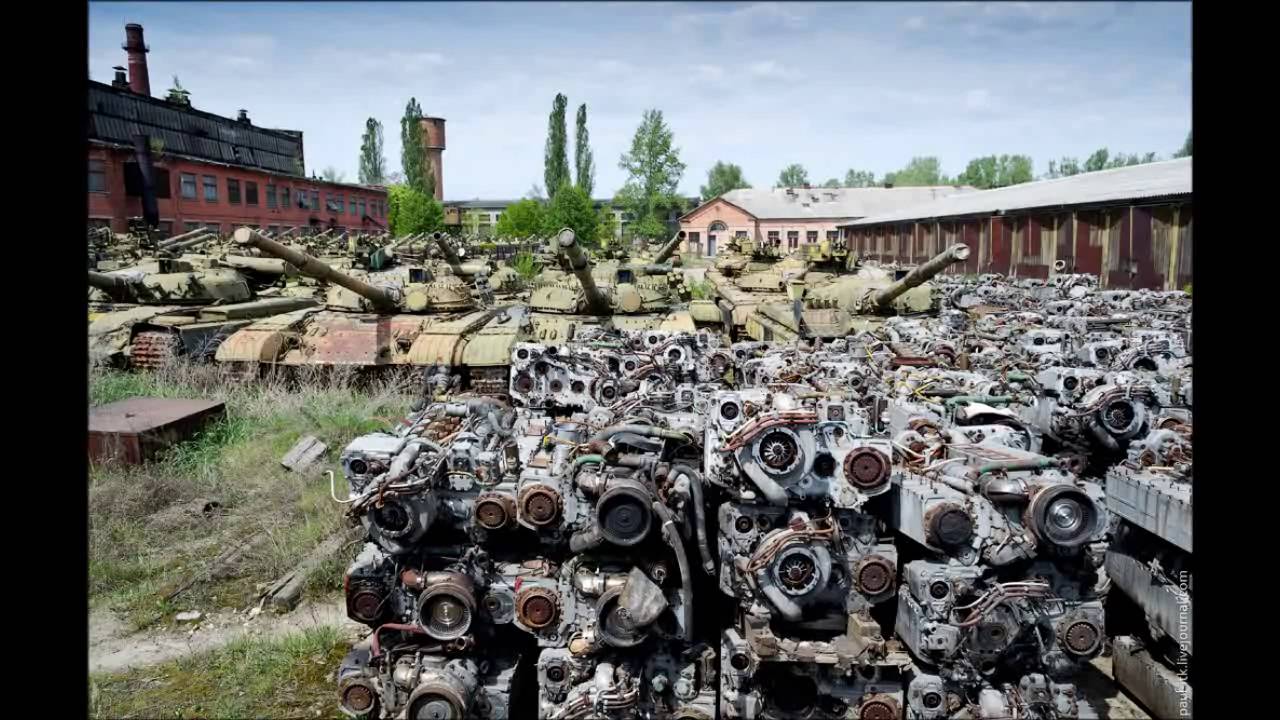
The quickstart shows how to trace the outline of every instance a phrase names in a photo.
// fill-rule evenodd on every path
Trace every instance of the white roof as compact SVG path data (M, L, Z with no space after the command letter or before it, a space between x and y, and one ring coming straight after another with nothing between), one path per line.
M732 190L704 204L722 199L741 208L758 219L850 219L888 212L958 193L976 192L970 187L936 186L919 187L819 188L752 188Z
M943 217L988 214L1028 209L1102 203L1192 194L1191 157L1079 174L1067 177L1020 184L1002 188L950 196L917 205L903 207L864 217L847 225L857 226Z

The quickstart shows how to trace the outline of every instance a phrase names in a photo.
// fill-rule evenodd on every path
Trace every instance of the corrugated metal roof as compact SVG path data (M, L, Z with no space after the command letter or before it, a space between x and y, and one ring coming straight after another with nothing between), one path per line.
M716 198L732 203L759 219L852 219L885 212L954 194L975 192L971 187L926 186L922 187L820 188L777 188L773 189L753 188L732 190Z
M858 226L946 217L977 215L1060 206L1095 204L1192 194L1191 157L1099 171L947 197L934 201L865 217L846 225Z
M278 173L299 176L303 154L301 133L267 129L201 111L176 106L159 99L139 95L89 80L88 104L89 114L89 139L130 146L134 133L144 133L163 142L165 151L192 157L258 168Z

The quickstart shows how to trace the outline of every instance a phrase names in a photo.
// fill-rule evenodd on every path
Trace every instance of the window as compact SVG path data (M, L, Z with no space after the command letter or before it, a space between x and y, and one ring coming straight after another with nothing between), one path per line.
M107 192L105 165L104 160L88 160L89 184L89 192Z
M806 231L806 243L811 244L815 244L818 240L818 231Z
M111 220L108 218L88 218L88 227L92 229L105 228L110 229L111 225Z
M829 241L833 241L837 240L838 236L838 231L834 230L828 230L826 233L826 239Z
M290 208L290 189L286 187L282 187L279 191L280 195L280 209Z
M218 199L217 180L215 176L211 175L203 175L204 198L205 202L216 203Z
M192 232L199 229L203 228L203 223L197 222L184 222L184 232Z
M240 180L228 178L227 183L228 199L230 204L239 204L241 200L240 193Z
M360 201L360 205L359 209L358 216L362 218L366 215L366 200L362 199Z
M310 190L310 209L316 210L320 208L319 201L319 190Z
M280 231L280 227L276 225L269 225L266 230L273 235L278 235Z
M157 229L166 238L172 236L172 229L173 225L172 221L162 221L158 223Z
M181 198L193 200L196 199L196 177L194 174L180 173L181 193Z
M767 237L769 244L775 246L780 244L779 231L767 231Z
M735 239L747 239L748 235L747 231L743 230L737 230L734 234Z
M799 231L787 231L787 243L789 249L794 249L798 247L799 235Z
M277 207L277 202L276 187L272 184L267 184L265 189L266 201L266 207L270 209Z
M258 197L258 183L251 181L246 181L245 186L245 201L246 205L251 205L256 206L259 204Z

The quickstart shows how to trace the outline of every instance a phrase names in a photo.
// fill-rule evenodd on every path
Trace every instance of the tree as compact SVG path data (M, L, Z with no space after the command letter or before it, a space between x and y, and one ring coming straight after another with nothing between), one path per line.
M673 133L666 124L661 110L651 109L645 111L629 150L620 157L619 168L627 173L628 178L614 200L616 204L632 216L632 236L661 237L666 236L666 226L662 216L672 208L684 210L684 200L678 195L677 188L686 166L679 160L679 148L673 146Z
M1187 142L1184 142L1179 151L1174 153L1174 158L1189 158L1192 153L1192 131L1187 131Z
M1104 147L1091 154L1086 160L1083 168L1084 172L1091 172L1106 169L1109 156L1109 151Z
M599 218L591 200L582 189L566 181L553 195L547 210L547 218L545 230L548 234L554 234L565 228L572 229L579 243L585 247L596 247L598 239L598 228Z
M849 169L846 173L843 186L852 188L863 187L875 187L877 183L874 172L864 171Z
M167 92L166 100L173 103L190 107L191 105L189 92L181 86L177 75L173 75L173 85Z
M803 166L796 164L791 164L782 170L774 187L790 188L801 187L809 184L807 172Z
M940 163L937 157L931 156L916 156L902 170L885 175L885 183L900 187L950 185L954 183L941 172Z
M546 200L547 198L544 188L541 185L534 183L524 196L527 199L540 200Z
M734 189L750 188L752 186L745 179L741 167L734 164L717 161L708 172L707 184L700 188L700 196L705 201L719 196Z
M406 185L428 195L434 196L434 175L428 171L420 121L423 116L422 110L415 98L411 98L406 107L405 113L401 121L401 131L402 153L401 162ZM426 183L429 176L431 188Z
M1031 157L1023 155L990 155L971 160L963 173L955 181L981 189L997 188L1031 181L1033 177Z
M589 145L589 135L586 124L586 104L584 103L578 109L576 119L575 154L576 185L590 197L594 188L594 167L593 154Z
M366 122L366 130L362 138L359 163L359 182L363 184L379 185L385 183L386 163L383 148L383 129L381 123L371 116Z
M542 234L545 230L547 223L547 213L542 203L532 199L523 199L507 207L499 219L495 228L495 236L506 238L525 237Z
M339 183L343 182L345 178L345 174L332 166L326 166L321 172L320 176L324 181Z
M549 117L544 159L544 180L547 191L553 197L564 184L572 182L567 159L566 148L567 142L566 117L567 97L559 92L553 102L553 108Z
M1061 160L1056 162L1051 159L1048 163L1048 170L1046 174L1046 178L1051 179L1070 176L1078 174L1082 171L1080 164L1077 158L1069 157L1063 157Z
M830 178L823 183L821 187L828 188L838 188L842 187L839 179L835 178Z
M440 230L444 223L444 208L435 198L407 185L395 185L388 188L387 220L389 229L395 237Z

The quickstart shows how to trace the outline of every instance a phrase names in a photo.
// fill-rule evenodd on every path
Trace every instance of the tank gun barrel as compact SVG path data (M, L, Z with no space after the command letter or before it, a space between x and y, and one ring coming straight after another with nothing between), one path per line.
M217 237L215 234L207 233L200 236L184 240L180 242L163 245L158 249L168 252L173 252L192 248L203 244Z
M132 287L133 283L129 278L118 275L112 275L91 270L89 270L89 285L109 294L117 295L121 293L128 292Z
M464 275L461 259L450 245L445 234L440 232L436 232L432 234L432 238L441 252L443 257L455 275Z
M596 284L590 270L590 262L585 253L576 241L575 235L571 229L565 228L557 235L557 245L569 263L570 269L581 285L587 298L588 308L592 314L603 315L608 314L611 310L608 297Z
M685 231L681 230L675 234L671 240L659 250L657 254L653 259L653 263L665 263L679 248L680 243L684 241L686 235Z
M250 228L243 227L235 231L234 239L237 244L256 248L263 253L283 260L298 269L300 273L321 280L331 282L367 299L377 307L391 309L398 306L398 299L394 293L388 289L374 286L340 272L310 255L266 238Z
M965 260L971 252L967 245L957 244L949 247L941 253L915 268L902 278L872 295L870 302L874 307L883 308L908 291L928 281L940 273L953 263Z
M183 241L199 237L207 233L207 229L202 227L169 238L158 243L159 249L166 249L170 246Z
M673 265L666 263L648 263L646 264L628 265L627 268L637 275L665 275L671 273L674 269Z

